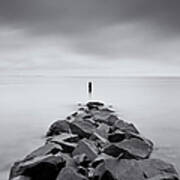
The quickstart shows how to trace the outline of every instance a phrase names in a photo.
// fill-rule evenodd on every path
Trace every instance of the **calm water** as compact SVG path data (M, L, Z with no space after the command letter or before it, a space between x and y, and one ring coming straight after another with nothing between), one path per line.
M88 80L92 80L94 84L94 90L93 99L100 100L113 105L121 117L135 124L143 135L151 139L155 144L155 151L153 156L166 160L176 165L176 169L180 172L180 145L179 141L180 137L180 79L176 78L87 78L64 78L58 77L54 78L32 77L1 77L0 80L0 160L0 179L7 179L11 164L16 160L20 159L35 148L41 145L43 141L43 136L46 132L50 124L55 120L64 118L70 113L76 109L76 104L80 102L86 102L88 99L86 91L86 85Z

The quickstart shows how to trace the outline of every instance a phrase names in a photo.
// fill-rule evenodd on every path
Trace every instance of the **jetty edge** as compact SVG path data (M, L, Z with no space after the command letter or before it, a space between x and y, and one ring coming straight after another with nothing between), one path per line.
M63 120L59 120L53 123L46 134L45 143L40 147L29 154L21 160L14 163L10 171L9 180L179 180L179 176L173 165L158 159L152 159L151 154L153 150L153 145L152 141L142 136L136 127L132 124L121 119L112 108L99 101L91 101L84 105L79 104L78 110Z

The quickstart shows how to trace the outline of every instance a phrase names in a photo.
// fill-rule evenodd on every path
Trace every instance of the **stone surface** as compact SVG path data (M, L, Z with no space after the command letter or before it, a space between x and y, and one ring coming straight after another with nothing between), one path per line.
M133 124L129 123L126 122L122 120L117 120L119 121L116 121L113 127L116 129L118 129L125 132L132 132L138 134L139 134L139 132Z
M34 158L33 160L16 162L12 168L11 171L10 176L10 180L21 175L31 177L32 179L33 180L39 179L50 180L54 180L58 173L61 168L65 166L65 162L63 158L61 156L45 155L47 156L42 156Z
M107 154L112 156L117 157L121 154L124 154L123 158L138 159L145 159L149 157L152 152L153 148L151 145L144 141L138 139L132 138L132 139L121 141L123 142L117 143L111 143L104 148L103 152Z
M98 166L95 170L95 179L102 180L140 180L145 180L145 178L141 169L137 161L133 160L128 160L124 159L120 160L116 159L106 159L105 161Z
M73 134L77 134L81 137L83 138L86 137L86 138L90 137L94 130L95 130L96 126L95 126L91 123L87 121L78 120L74 120L74 121L70 123L70 127Z
M57 177L56 180L86 180L88 179L84 176L78 173L72 168L68 167L69 168L63 168L62 170Z
M143 171L145 176L148 178L154 177L158 175L165 175L163 174L170 175L176 175L177 177L177 173L174 167L170 164L158 159L147 159L143 161L140 161L140 165Z
M53 143L49 143L47 144L46 144L35 150L30 154L26 156L24 160L26 160L24 161L30 160L37 157L42 156L44 156L50 154L56 154L62 150L62 147Z
M81 154L86 154L87 158L91 161L92 161L96 158L98 154L98 150L94 143L92 141L85 139L84 139L80 141L75 149L72 153L73 156Z
M70 130L68 122L65 120L59 120L55 122L50 126L50 127L48 132L47 132L46 136L49 136L58 135L62 133L70 133Z
M13 180L32 180L32 178L25 176L19 176L12 179Z

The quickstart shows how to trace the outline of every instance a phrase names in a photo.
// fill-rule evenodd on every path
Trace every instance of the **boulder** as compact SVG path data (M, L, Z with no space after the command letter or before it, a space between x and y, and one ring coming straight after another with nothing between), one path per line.
M68 133L70 132L70 128L68 122L65 120L59 120L55 122L50 126L50 127L46 135L47 136L51 136L58 135L62 133Z
M132 123L128 123L122 120L118 120L114 123L113 127L114 129L118 129L124 132L130 132L134 133L139 134L139 132L136 128Z
M96 158L98 154L98 150L94 143L94 142L91 141L86 139L84 139L80 141L75 149L72 153L73 156L82 154L86 154L86 155L88 159L88 160L92 161Z
M74 168L66 167L68 168L63 168L62 170L57 177L56 180L88 180L87 177L84 176L79 173L78 174Z
M104 105L105 104L101 102L91 101L92 102L88 102L86 105L90 110L93 109L97 109L98 111L99 107L103 107Z
M64 139L60 137L56 137L52 139L51 138L50 142L53 143L59 144L62 148L62 152L66 153L70 153L76 148L77 144L78 143L74 143L68 142L64 140L62 140ZM70 135L69 138L71 136L73 139L74 137Z
M111 126L118 120L120 119L110 111L104 110L97 110L99 111L95 111L93 112L92 110L92 113L95 121L100 123L104 123Z
M173 165L165 162L161 160L157 159L148 159L139 161L140 166L143 171L146 178L158 177L162 178L164 175L164 178L167 178L168 176L172 176L170 177L176 176L177 178L177 173Z
M108 136L108 140L113 143L115 142L119 142L125 139L126 138L126 134L123 132L119 130L117 130L114 132L109 134Z
M107 177L111 180L148 180L179 180L177 173L173 166L160 160L155 159L141 160L137 160L139 161L132 159L133 160L123 159L116 159L108 158L110 159L105 159L102 163L97 166L95 170L94 178L100 180L105 180L108 178Z
M76 134L66 133L62 133L62 134L48 138L47 141L48 142L56 142L63 141L71 143L77 143L80 139L78 135Z
M77 134L82 138L89 138L93 132L96 128L96 126L91 123L87 121L79 120L74 120L74 121L70 123L70 127L73 134Z
M112 143L108 145L104 148L103 152L109 155L116 157L120 155L124 154L123 158L145 159L149 157L153 149L152 145L149 143L148 142L133 138L132 139L128 139L123 141L119 143Z
M8 179L12 180L15 177L22 176L26 176L32 178L32 180L36 180L40 179L47 180L54 180L56 177L59 171L65 166L65 162L63 158L61 156L47 155L45 156L40 156L28 161L24 161L16 162L12 168L10 174L10 178Z
M123 160L114 159L110 158L112 159L107 159L102 163L96 167L94 175L94 179L101 180L145 180L145 178L142 171L141 172L141 168L136 160L132 160L122 159Z
M114 157L108 155L104 153L102 153L96 157L97 158L93 160L91 164L91 165L93 168L97 167L100 163L104 162L106 159L110 159Z
M24 161L30 160L37 157L42 156L44 156L50 154L54 154L54 155L61 151L62 151L62 147L59 145L53 143L50 143L46 144L35 150L31 153L25 157Z

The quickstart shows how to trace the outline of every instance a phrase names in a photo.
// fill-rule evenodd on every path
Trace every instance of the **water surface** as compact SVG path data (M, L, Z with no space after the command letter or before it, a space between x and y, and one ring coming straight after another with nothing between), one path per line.
M73 111L77 109L75 104L88 101L87 90L87 83L89 80L93 81L94 88L93 99L103 101L108 104L112 104L122 118L135 124L143 135L151 139L155 144L155 152L153 156L166 160L176 165L177 170L180 172L180 145L179 141L180 137L180 78L123 78L117 77L113 78L99 77L51 77L35 77L30 76L22 77L18 76L10 77L0 77L0 163L0 179L7 179L10 167L13 162L21 158L42 144L44 135L52 122L58 119L63 119Z

